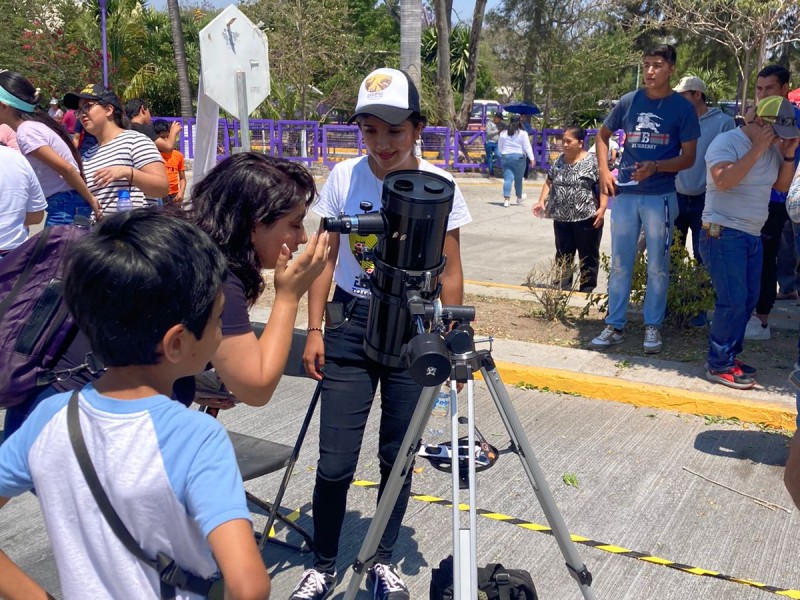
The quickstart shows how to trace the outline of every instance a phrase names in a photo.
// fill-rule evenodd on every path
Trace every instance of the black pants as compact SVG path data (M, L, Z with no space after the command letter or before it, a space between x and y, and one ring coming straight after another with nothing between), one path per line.
M553 221L556 250L556 260L567 259L571 265L577 250L580 262L580 284L579 288L581 292L590 292L596 287L599 267L599 250L603 228L593 228L594 216L581 221L571 222ZM572 281L570 276L566 281L561 282L562 286L570 286Z
M691 230L692 234L692 256L702 265L702 260L699 253L699 243L700 233L702 226L702 214L705 202L705 193L693 196L677 193L678 207L679 211L674 225L680 232L682 237L680 242L675 238L674 243L681 243L685 244L688 231Z
M769 208L768 217L761 231L761 235L763 250L763 258L759 296L756 308L756 313L766 316L770 313L776 299L777 275L777 257L784 226L788 218L788 214L784 203L776 202L769 202Z
M314 531L315 568L321 572L334 573L341 529L346 509L347 495L356 469L365 428L378 383L381 390L381 412L378 449L380 476L379 499L383 491L422 390L411 378L407 369L393 369L372 361L364 354L363 346L369 302L360 299L354 302L352 296L337 287L334 298L351 306L349 317L340 327L325 329L325 365L321 397L319 457L316 482L312 500ZM409 499L413 469L409 470L379 545L375 562L387 564L391 562L392 553Z

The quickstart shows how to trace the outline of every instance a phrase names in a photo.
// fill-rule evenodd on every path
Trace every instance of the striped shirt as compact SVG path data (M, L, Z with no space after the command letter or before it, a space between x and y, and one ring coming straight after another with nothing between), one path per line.
M88 187L99 203L104 214L116 212L116 203L119 190L130 190L131 200L134 208L146 207L145 196L140 189L134 186L130 188L128 178L113 181L103 188L94 183L94 174L99 170L106 167L117 166L131 167L138 169L155 162L164 163L155 143L142 134L131 130L125 130L107 143L90 148L83 156L84 170Z

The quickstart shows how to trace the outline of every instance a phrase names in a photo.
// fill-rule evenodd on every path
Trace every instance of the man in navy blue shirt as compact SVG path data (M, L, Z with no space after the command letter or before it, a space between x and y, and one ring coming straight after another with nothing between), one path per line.
M646 51L643 58L644 88L629 93L622 97L600 128L596 140L597 156L606 156L612 132L623 128L625 135L624 151L617 181L613 176L606 161L599 161L601 192L615 197L611 211L612 259L608 289L609 294L606 327L591 343L592 348L605 349L623 341L639 232L644 229L647 249L647 288L644 305L645 332L643 349L646 354L656 354L662 350L660 327L665 316L669 274L669 249L672 242L672 229L678 210L675 183L676 173L694 165L700 129L697 114L692 104L671 89L670 78L675 71L676 49L670 45L659 45Z

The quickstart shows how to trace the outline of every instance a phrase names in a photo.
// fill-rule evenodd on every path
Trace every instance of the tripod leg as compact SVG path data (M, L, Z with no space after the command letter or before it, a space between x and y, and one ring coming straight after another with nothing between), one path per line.
M266 544L269 539L269 535L275 521L279 516L278 510L292 474L294 466L299 456L308 429L321 393L322 382L320 380L317 384L299 433L288 462L284 471L284 475L277 494L270 511L267 523L259 542L259 550L263 551ZM309 541L306 533L306 541Z
M396 459L365 538L353 567L354 573L349 583L344 600L354 600L359 588L365 572L373 563L375 554L409 469L412 463L441 386L425 387L421 394Z
M460 527L462 518L459 499L460 494L461 464L458 429L458 396L455 388L451 389L451 450L453 448L452 471L453 509L453 539L454 599L476 600L478 596L477 567L477 530L475 461L474 444L475 440L474 419L474 380L470 371L466 381L467 401L468 446L467 459L467 471L469 511L467 528Z
M482 357L481 371L501 417L514 445L518 448L520 459L522 464L566 562L569 572L578 583L585 600L595 600L595 594L591 587L592 576L578 554L552 494L548 486L508 395L507 391L495 367L493 359L488 351L481 351Z

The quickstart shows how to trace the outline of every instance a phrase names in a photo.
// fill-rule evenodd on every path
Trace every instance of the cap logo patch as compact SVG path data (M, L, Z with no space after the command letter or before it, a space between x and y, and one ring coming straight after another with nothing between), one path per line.
M392 83L392 76L385 74L376 74L365 81L366 90L371 93L383 91Z
M83 94L92 94L93 92L93 84L89 84L91 85L87 85L81 92Z

